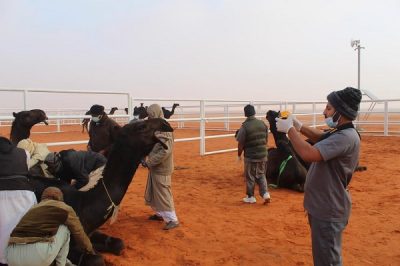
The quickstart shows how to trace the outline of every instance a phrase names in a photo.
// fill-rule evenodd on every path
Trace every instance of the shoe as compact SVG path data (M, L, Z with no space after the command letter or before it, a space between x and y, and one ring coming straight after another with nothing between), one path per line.
M163 218L160 216L156 214L149 216L149 218L147 219L154 221L163 221Z
M243 202L248 203L256 203L256 198L253 196L249 197L243 198Z
M266 192L263 197L264 201L264 204L267 204L271 202L271 198L269 193L267 192Z
M175 228L179 226L179 222L175 221L169 221L164 227L163 229L165 230L169 230Z

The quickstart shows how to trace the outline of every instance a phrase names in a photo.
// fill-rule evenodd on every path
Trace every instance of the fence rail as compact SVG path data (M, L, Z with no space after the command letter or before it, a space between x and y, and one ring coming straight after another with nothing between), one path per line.
M146 105L153 103L158 103L162 105L166 103L171 104L178 102L180 106L176 109L174 118L167 121L175 123L179 129L199 129L199 136L186 138L175 139L176 142L199 141L200 155L206 155L233 151L237 148L231 148L212 151L206 151L206 140L233 137L233 133L225 134L239 128L241 123L245 118L243 114L243 106L249 103L255 105L258 119L265 119L265 113L269 110L288 110L294 114L307 125L318 127L324 125L322 113L327 101L305 101L301 102L289 101L244 101L225 100L151 99L131 99L129 93L121 92L98 92L34 90L18 90L0 89L0 92L15 91L24 93L23 110L30 110L29 99L32 93L64 93L81 94L85 93L107 95L115 94L127 97L129 114L115 114L109 116L122 124L127 123L132 117L133 110L132 106L142 103ZM387 136L391 135L400 136L400 99L393 99L389 100L367 100L362 102L360 107L359 116L354 122L362 134L370 134ZM50 124L57 125L56 131L61 133L63 125L80 124L82 119L91 117L83 114L83 109L68 109L68 107L61 107L57 109L43 110L56 115L48 115ZM0 111L0 126L9 126L14 117L1 114L6 113L4 107ZM87 139L77 141L55 142L46 143L49 146L71 145L78 144L87 144ZM205 134L211 130L224 132L222 134L210 135ZM46 106L45 102L38 106Z

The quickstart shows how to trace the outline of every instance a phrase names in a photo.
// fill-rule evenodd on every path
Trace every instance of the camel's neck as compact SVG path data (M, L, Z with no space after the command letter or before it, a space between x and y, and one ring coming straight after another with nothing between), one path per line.
M104 183L115 205L119 205L123 198L131 182L141 160L141 156L123 147L114 148L109 155L107 164L103 173L103 177Z
M16 145L20 140L29 138L30 136L30 131L32 127L25 127L21 125L20 125L14 121L12 124L10 135L10 139L12 143Z

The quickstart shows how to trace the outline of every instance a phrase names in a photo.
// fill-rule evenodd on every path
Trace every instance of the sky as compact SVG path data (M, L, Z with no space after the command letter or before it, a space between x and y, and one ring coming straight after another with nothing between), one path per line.
M357 52L350 45L351 39L359 39L365 49L361 49L361 88L368 90L381 99L400 99L400 1L341 0L337 1L259 0L192 0L173 1L161 0L102 1L0 0L0 88L28 88L58 90L127 91L135 98L186 99L269 100L297 101L324 100L329 92L350 86L357 87Z

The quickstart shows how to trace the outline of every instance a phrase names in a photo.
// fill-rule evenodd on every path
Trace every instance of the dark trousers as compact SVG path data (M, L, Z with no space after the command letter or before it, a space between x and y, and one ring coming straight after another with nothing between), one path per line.
M335 222L323 221L316 218L308 214L308 217L311 230L312 244L312 250L314 266L339 266L343 265L341 252L342 248L342 233L346 226L348 222Z

